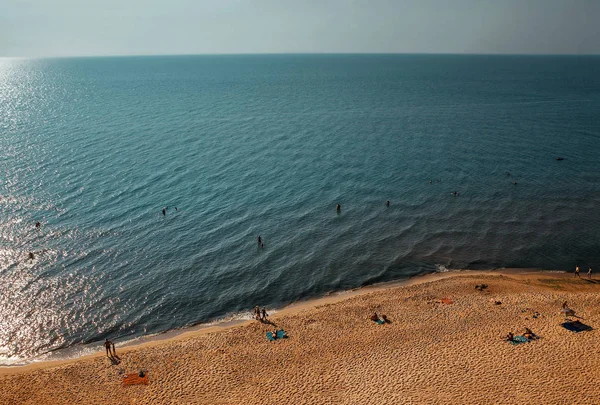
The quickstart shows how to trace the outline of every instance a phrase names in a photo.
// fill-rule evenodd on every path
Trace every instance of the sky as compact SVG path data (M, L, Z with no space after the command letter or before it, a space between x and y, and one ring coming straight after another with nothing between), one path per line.
M0 57L13 57L184 54L311 53L461 53L556 54L600 54L600 0L250 0L0 0Z

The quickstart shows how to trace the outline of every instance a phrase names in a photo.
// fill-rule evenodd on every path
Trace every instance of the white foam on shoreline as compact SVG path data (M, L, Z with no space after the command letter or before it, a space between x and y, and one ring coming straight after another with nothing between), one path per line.
M137 346L145 343L168 340L186 333L199 331L212 327L227 328L253 319L251 308L247 311L231 313L212 321L157 333L114 340L115 345L117 349L127 347ZM89 355L104 352L103 341L86 344L80 344L57 350L29 359L3 356L0 352L0 368L25 366L36 363L54 361L70 360ZM327 297L351 295L363 290L373 289L390 288L402 285L413 279L396 280L375 284L359 288L328 293L321 297L316 297L290 304L284 307L288 308L300 305L310 305L310 303ZM551 273L557 274L566 272L562 270L518 269L507 269L503 268L496 270L511 273L526 273L537 272L546 274ZM437 271L429 274L444 273L461 273L471 270L449 269L442 265L436 264ZM275 314L285 308L278 308L268 310L270 315ZM427 275L415 276L418 278Z

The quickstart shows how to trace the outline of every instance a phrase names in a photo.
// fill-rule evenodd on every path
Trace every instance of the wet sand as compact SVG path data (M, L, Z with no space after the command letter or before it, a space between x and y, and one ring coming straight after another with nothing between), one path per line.
M74 360L0 369L0 404L330 404L494 404L499 403L600 404L599 346L596 328L600 328L600 281L574 278L572 274L525 272L479 272L463 271L418 277L402 284L371 287L291 306L270 317L275 326L252 321L233 325L215 326L181 334L167 340L154 340L140 345L117 349L122 361L115 365L102 353ZM559 311L565 300L593 330L575 333L560 327L565 318ZM148 370L150 385L121 387L121 375L142 369ZM500 338L510 331L520 334L529 326L541 339L513 346ZM264 332L280 328L287 330L288 338L269 342ZM387 315L392 323L380 325L368 320L373 311ZM488 284L483 291L475 290L475 284ZM441 298L451 298L453 304L441 304ZM537 311L540 317L531 317Z

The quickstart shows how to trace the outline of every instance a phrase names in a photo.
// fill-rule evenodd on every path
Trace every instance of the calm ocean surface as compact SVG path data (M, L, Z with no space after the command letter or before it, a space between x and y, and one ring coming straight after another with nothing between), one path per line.
M32 60L0 59L0 364L13 364L47 352L70 347L93 348L106 337L120 341L199 323L246 317L255 304L276 308L291 302L369 284L452 268L536 267L549 269L600 268L600 57L401 55L266 55L50 59ZM257 236L264 238L264 248L257 247Z

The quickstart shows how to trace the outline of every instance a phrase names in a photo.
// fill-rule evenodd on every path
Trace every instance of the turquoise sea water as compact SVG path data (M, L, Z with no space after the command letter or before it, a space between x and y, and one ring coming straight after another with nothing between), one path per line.
M271 308L334 291L451 268L536 267L561 270L600 264L600 57L403 55L264 55L0 60L0 364L9 364L58 349L102 341L105 337L120 340L228 317L242 317L257 303ZM264 248L257 247L256 236L264 238Z

